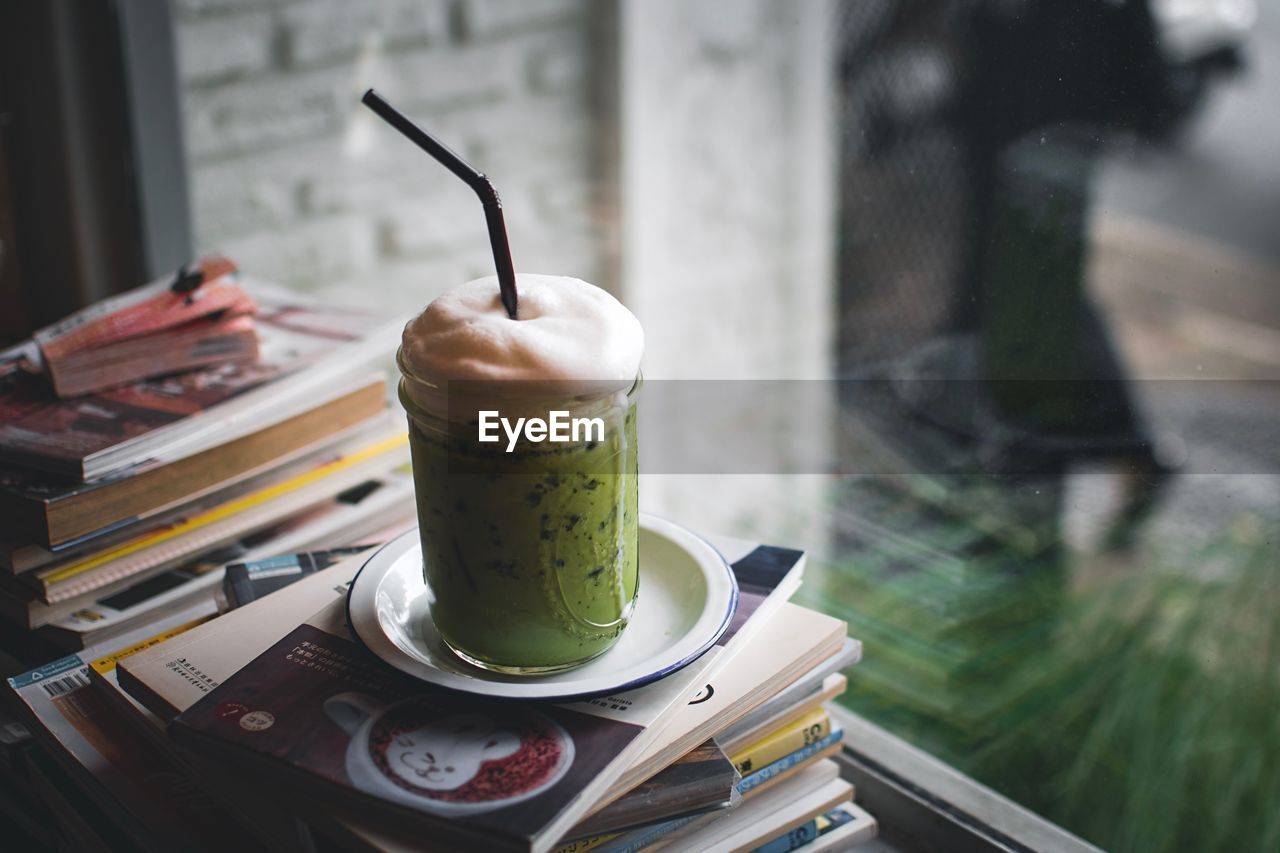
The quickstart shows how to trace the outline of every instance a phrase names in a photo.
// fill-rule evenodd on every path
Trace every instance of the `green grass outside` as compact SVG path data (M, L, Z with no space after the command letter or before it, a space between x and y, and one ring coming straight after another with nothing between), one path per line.
M938 560L920 559L915 570L905 570L880 547L860 547L810 571L802 600L850 621L850 633L864 641L864 661L851 670L846 705L1085 839L1113 851L1280 851L1280 534L1247 517L1198 554L1150 546L1139 567L1072 586L1066 581L1086 556L1063 554L1058 548L1033 553L973 549L963 573L930 569ZM941 530L963 519L913 526L926 538L947 539ZM1197 567L1214 565L1214 579L1197 578Z

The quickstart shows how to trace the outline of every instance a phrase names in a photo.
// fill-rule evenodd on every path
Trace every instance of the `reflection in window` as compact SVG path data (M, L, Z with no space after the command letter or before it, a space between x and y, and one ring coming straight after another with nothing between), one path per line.
M1108 850L1255 849L1280 836L1278 818L1257 806L1279 794L1280 741L1268 711L1280 698L1280 583L1274 570L1280 519L1280 472L1272 425L1280 414L1279 187L1270 158L1250 155L1250 132L1280 143L1280 116L1261 82L1280 59L1280 8L1267 7L1245 43L1251 4L1080 2L848 4L841 11L839 296L842 375L841 411L843 452L892 461L894 474L845 479L838 501L836 552L809 598L846 618L867 647L847 698L852 707Z

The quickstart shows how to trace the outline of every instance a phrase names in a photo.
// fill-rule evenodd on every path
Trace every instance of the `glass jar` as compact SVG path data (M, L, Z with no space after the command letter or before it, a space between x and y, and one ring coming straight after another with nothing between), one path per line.
M442 639L462 660L485 669L510 674L542 674L572 668L599 656L617 641L632 614L638 583L638 537L636 407L641 378L626 391L560 397L541 383L536 393L518 394L477 383L436 383L415 375L400 354L397 359L401 371L400 398L407 412L425 580L430 590L430 615ZM550 419L553 411L579 420L577 435L566 427L567 441L552 441L525 430L515 441L487 415L493 441L480 441L480 413L493 411L513 425L518 417Z

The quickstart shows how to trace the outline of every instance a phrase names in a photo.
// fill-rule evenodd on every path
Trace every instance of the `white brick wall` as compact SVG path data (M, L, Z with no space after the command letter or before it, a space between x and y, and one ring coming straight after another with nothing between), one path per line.
M348 0L310 0L283 10L281 17L283 59L290 67L302 67L319 63L349 60L362 50L380 47L407 47L442 44L447 40L449 7L445 3L416 0L365 0L359 3Z
M459 19L462 31L466 36L479 39L524 32L537 27L553 27L570 22L581 15L582 3L577 0L467 0L460 8Z
M373 86L492 176L503 197L517 269L571 273L608 285L600 249L594 140L598 118L589 111L586 0L177 0L177 36L198 249L226 251L252 273L343 300L379 304L391 312L419 307L448 285L492 270L480 204L467 188L358 104L365 87Z
M224 79L267 71L274 58L274 25L271 15L264 13L248 13L192 22L180 28L178 49L184 60L181 69L183 82L189 84L215 83Z

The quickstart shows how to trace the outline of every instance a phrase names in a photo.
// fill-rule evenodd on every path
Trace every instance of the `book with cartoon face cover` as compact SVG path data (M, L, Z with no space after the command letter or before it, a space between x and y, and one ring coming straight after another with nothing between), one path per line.
M735 572L751 594L742 595L734 622L713 650L674 675L626 693L560 704L517 702L470 696L423 683L383 665L348 634L342 600L333 601L179 715L169 731L180 743L277 782L298 808L376 818L385 829L421 833L439 844L484 845L485 849L547 850L595 805L732 652L735 639L747 635L780 606L795 585L800 552L757 548L734 562Z

